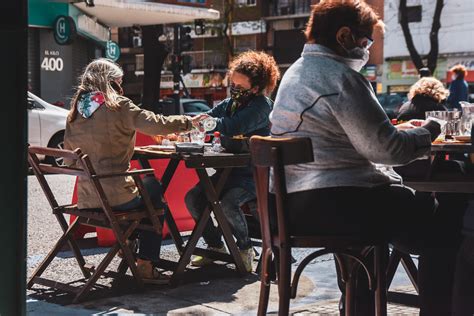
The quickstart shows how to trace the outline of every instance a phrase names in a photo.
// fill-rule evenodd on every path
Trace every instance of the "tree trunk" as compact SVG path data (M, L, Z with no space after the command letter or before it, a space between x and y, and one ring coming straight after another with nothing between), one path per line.
M431 46L430 51L427 57L427 65L433 75L437 66L437 62L439 51L439 47L438 34L441 27L440 19L442 10L444 5L443 0L437 0L436 3L435 12L433 18L432 26L430 34L430 44Z
M412 36L409 28L409 24L407 14L407 0L400 0L399 10L400 16L400 22L401 26L405 39L408 51L413 62L418 70L424 67L424 64L421 57L418 52L414 44Z
M419 54L414 44L409 25L407 14L407 0L400 0L399 10L401 26L409 53L412 60L418 71L424 67L428 67L433 75L437 66L437 62L439 51L438 33L441 26L440 20L442 11L444 4L444 0L436 0L436 4L431 30L429 35L430 39L430 50L427 56L427 65L424 64L423 59Z
M143 85L142 108L153 111L158 103L160 98L160 90L161 72L163 64L168 54L165 45L159 42L158 38L163 32L163 27L159 25L154 25L150 26L142 26L144 55L144 74Z
M234 54L233 46L232 41L232 17L234 5L234 0L224 0L224 17L222 33L223 39L224 37L225 46L227 53L229 61L230 61ZM230 34L228 34L228 29L230 32Z

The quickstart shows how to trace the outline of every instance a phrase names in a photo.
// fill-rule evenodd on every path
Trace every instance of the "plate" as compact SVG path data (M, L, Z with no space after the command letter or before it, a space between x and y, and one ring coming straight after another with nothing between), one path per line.
M175 151L175 146L173 145L150 145L146 146L143 146L142 148L147 150L158 151L166 151L171 152Z
M470 142L471 140L471 136L465 135L467 136L453 136L454 139L459 142Z

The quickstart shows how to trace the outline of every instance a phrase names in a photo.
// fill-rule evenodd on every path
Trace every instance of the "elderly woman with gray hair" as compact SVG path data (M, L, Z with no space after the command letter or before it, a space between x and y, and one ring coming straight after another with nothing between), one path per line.
M413 119L425 119L425 112L430 111L444 111L448 109L444 106L449 95L449 91L444 86L442 82L433 77L425 77L420 79L414 84L412 86L409 91L408 96L409 101L404 104L400 107L397 119L403 121L407 121Z
M300 58L284 73L270 118L272 125L271 133L274 137L311 137L315 162L286 167L287 204L292 211L288 213L289 231L294 230L303 235L359 234L363 236L383 236L394 239L402 234L410 237L403 239L410 243L420 240L423 244L420 251L419 268L419 279L421 315L450 315L454 256L450 249L457 247L447 242L441 245L431 242L432 230L437 231L438 235L449 236L451 232L442 229L442 234L432 225L436 203L430 196L420 200L411 189L402 185L400 177L381 170L378 165L401 165L429 155L432 141L440 134L440 125L433 121L424 121L421 127L415 127L410 123L400 124L400 128L393 126L379 103L369 82L359 72L368 60L374 27L384 25L372 8L363 1L332 0L320 2L313 7L306 31L307 42ZM367 282L364 275L357 278L356 315L373 315L373 295L362 286Z

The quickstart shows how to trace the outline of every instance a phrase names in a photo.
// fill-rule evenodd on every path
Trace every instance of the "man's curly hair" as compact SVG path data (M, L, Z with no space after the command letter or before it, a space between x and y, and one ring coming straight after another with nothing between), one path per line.
M248 77L253 88L254 87L258 87L259 92L268 95L274 90L280 77L280 71L273 57L263 52L255 51L248 51L240 54L231 61L229 65L229 73L231 76L233 72L238 72Z
M449 95L449 91L444 86L442 82L433 77L426 77L419 79L416 83L412 85L408 94L408 98L411 100L417 95L427 96L433 99L437 102L440 103L445 100L446 100Z

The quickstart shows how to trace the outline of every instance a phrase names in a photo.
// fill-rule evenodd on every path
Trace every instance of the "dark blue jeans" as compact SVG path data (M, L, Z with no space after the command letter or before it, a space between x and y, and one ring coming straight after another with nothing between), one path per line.
M226 187L221 197L221 203L223 211L231 227L233 235L235 236L238 249L245 250L251 247L251 242L249 235L247 223L244 214L240 208L243 204L252 200L256 199L256 195L240 187ZM202 187L198 184L187 193L185 197L185 202L188 209L195 221L199 220L209 202L208 201ZM209 246L218 248L223 246L221 231L213 225L211 218L207 224L203 233L203 238Z
M138 258L151 261L155 263L159 261L159 257L162 239L162 235L158 235L157 233L145 230L137 230L139 242L139 247ZM161 185L154 176L147 176L143 178L143 182L146 189L155 208L164 208L166 213L169 209L163 199L163 191ZM113 207L113 211L126 211L138 209L145 205L141 196L137 196L137 197L126 203ZM164 217L160 215L160 222L163 224Z

